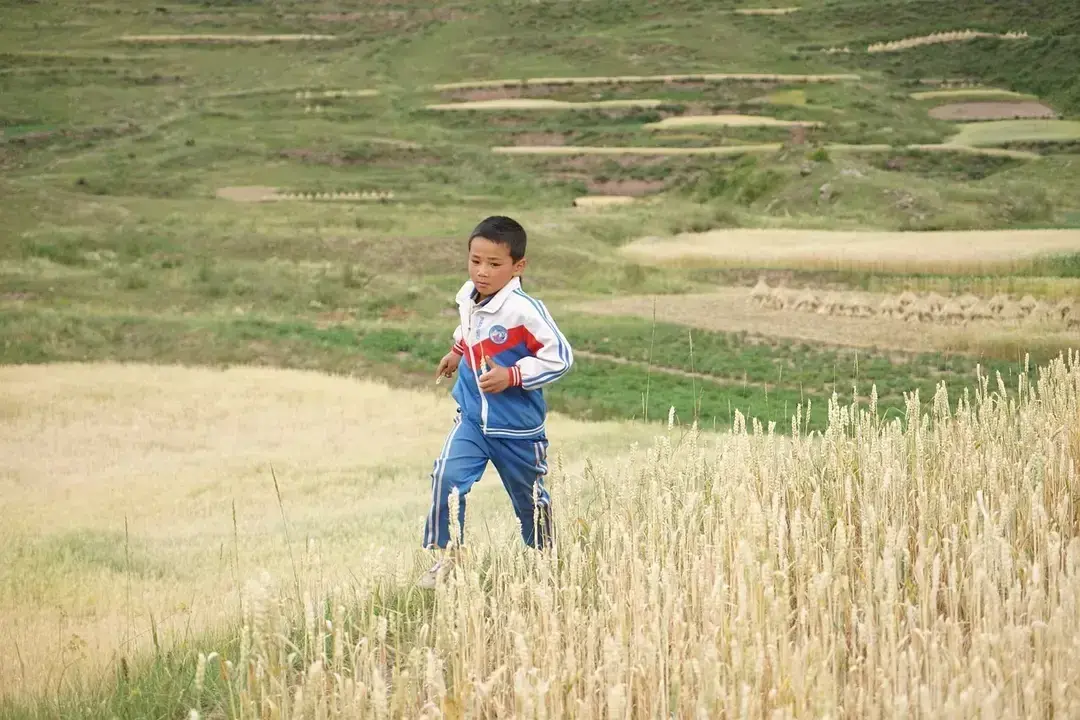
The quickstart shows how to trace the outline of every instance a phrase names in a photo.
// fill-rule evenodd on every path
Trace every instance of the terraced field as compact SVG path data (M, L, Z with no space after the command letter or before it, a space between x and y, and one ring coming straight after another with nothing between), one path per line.
M1080 121L1058 120L1002 120L995 122L967 124L961 127L960 132L949 141L952 144L978 147L1007 145L1013 143L1070 143L1080 141Z
M805 433L861 434L902 450L932 407L938 423L983 376L1014 390L1026 359L1043 364L1076 347L1080 269L1080 66L1075 4L915 0L805 1L796 8L689 0L672 3L376 3L348 9L317 3L58 3L4 3L0 39L0 303L0 503L7 510L0 573L0 717L312 717L331 697L356 700L354 716L477 716L672 717L898 715L1074 716L1072 660L1066 599L1025 604L1045 614L1003 625L986 614L1009 598L948 594L948 629L939 624L929 585L898 563L893 604L823 590L837 608L792 645L738 634L756 626L765 638L790 638L790 608L819 606L814 577L885 577L849 553L829 571L806 559L792 595L749 557L767 544L775 567L792 568L789 537L830 552L842 541L821 507L848 511L852 538L869 508L925 519L939 538L960 527L959 563L985 546L1007 548L1017 573L990 566L962 571L1026 594L1033 562L1070 588L1066 560L1042 554L1072 538L1065 482L1035 494L1018 470L1008 501L1026 498L1016 517L1046 518L1033 551L1028 527L997 546L1002 490L981 465L959 486L951 462L974 453L952 446L922 460L949 494L945 516L896 479L912 475L903 451L880 474L863 445L815 444L861 455L811 455ZM518 217L530 232L525 288L543 299L579 354L573 371L550 389L553 486L571 540L566 571L511 556L500 491L484 480L468 510L482 560L463 602L431 603L410 587L422 561L413 555L431 471L453 409L431 375L452 339L468 231L495 212ZM669 590L620 617L632 618L745 581L763 625L680 614L746 655L740 660L704 643L663 672L640 674L671 644L609 618L561 647L556 632L534 637L514 623L570 628L568 617L537 608L576 586L584 604ZM1056 367L1056 403L987 403L974 419L988 466L1068 468L1069 371ZM738 558L709 557L701 582L663 576L669 557L692 569L697 548L670 519L703 514L710 488L727 499L714 520L758 506L776 536L715 534ZM994 637L1038 637L1051 626L1061 642L1023 667L1047 682L1033 687L961 668L1013 665ZM649 503L671 528L640 545L621 531L652 476L685 482L674 506L663 482ZM458 626L445 608L472 608L483 660L447 650ZM541 589L527 615L497 618L508 634L492 640L488 599L516 608L523 588ZM904 529L890 524L887 538L860 537L876 558L902 557ZM273 610L274 631L255 635L239 606ZM793 468L788 510L770 496L778 468ZM705 443L725 443L713 478L697 453ZM843 487L852 466L874 480L853 496ZM363 663L348 669L344 647L363 640ZM978 487L988 507L963 523ZM840 480L823 486L819 469L834 463ZM322 581L350 589L331 603ZM852 643L856 626L886 633ZM689 453L688 472L664 453ZM577 671L543 663L572 656ZM837 674L822 657L856 670Z

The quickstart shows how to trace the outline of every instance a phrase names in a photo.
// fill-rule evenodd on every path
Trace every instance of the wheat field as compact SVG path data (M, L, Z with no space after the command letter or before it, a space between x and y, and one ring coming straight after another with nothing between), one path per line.
M864 269L898 271L972 272L994 267L1016 267L1040 255L1080 252L1080 230L1059 229L928 232L838 231L774 229L731 229L677 235L671 238L648 237L633 241L620 249L626 256L642 262L684 264L718 264L728 266L834 269Z
M226 659L207 648L195 679L197 691L209 677L227 687L228 714L239 718L492 717L540 718L887 717L1072 717L1080 713L1080 512L1075 489L1080 478L1080 355L1070 354L1006 387L1001 380L984 376L972 390L940 387L934 397L908 399L907 421L878 419L874 393L863 407L830 406L828 429L821 435L802 435L796 418L790 439L738 417L730 435L711 441L679 426L613 464L597 464L565 487L555 551L541 556L486 544L465 547L428 608L390 613L380 604L394 581L370 577L349 594L308 597L304 612L293 612L271 577L249 595L239 654Z
M375 383L308 372L256 368L212 369L101 364L0 367L0 561L0 642L8 650L0 656L0 695L64 690L81 682L109 681L118 661L152 651L154 631L165 648L235 621L245 585L265 573L291 577L294 560L305 582L336 586L368 573L411 567L428 507L431 467L455 414L445 386L437 393L406 391ZM646 430L624 424L571 422L555 416L549 424L553 452L567 455L567 473L580 472L579 456L611 456L649 435ZM517 539L505 521L511 509L497 477L489 473L470 494L470 531L487 543ZM280 506L270 467L276 475L283 502Z
M783 120L768 116L754 115L720 114L718 115L696 116L692 115L669 117L656 122L645 124L644 128L654 130L679 129L691 127L820 127L823 123L813 121L791 120Z

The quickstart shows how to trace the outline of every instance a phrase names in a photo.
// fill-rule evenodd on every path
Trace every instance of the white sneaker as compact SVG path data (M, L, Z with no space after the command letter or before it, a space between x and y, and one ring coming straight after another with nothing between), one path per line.
M435 589L438 583L445 574L452 566L453 562L451 558L441 558L417 580L416 586L421 589L430 590Z

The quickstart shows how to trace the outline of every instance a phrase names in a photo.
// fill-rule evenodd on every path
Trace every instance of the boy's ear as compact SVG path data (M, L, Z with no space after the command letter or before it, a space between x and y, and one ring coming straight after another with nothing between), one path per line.
M526 268L527 262L527 258L523 258L514 264L514 276L520 276Z

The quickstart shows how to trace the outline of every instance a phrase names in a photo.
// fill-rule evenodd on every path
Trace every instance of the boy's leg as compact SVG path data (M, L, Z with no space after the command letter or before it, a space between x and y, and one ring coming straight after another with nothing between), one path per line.
M482 475L489 459L486 440L478 427L458 416L433 467L431 505L425 524L423 547L428 548L445 548L450 541L449 520L449 497L452 489L457 487L459 494L459 529L463 538L466 501L466 496L472 486Z
M488 438L492 461L495 466L510 497L515 512L520 522L522 538L526 545L543 549L550 544L552 537L552 524L549 494L544 485L544 479L548 471L547 462L547 438L536 440L515 440ZM534 503L534 489L537 496Z

